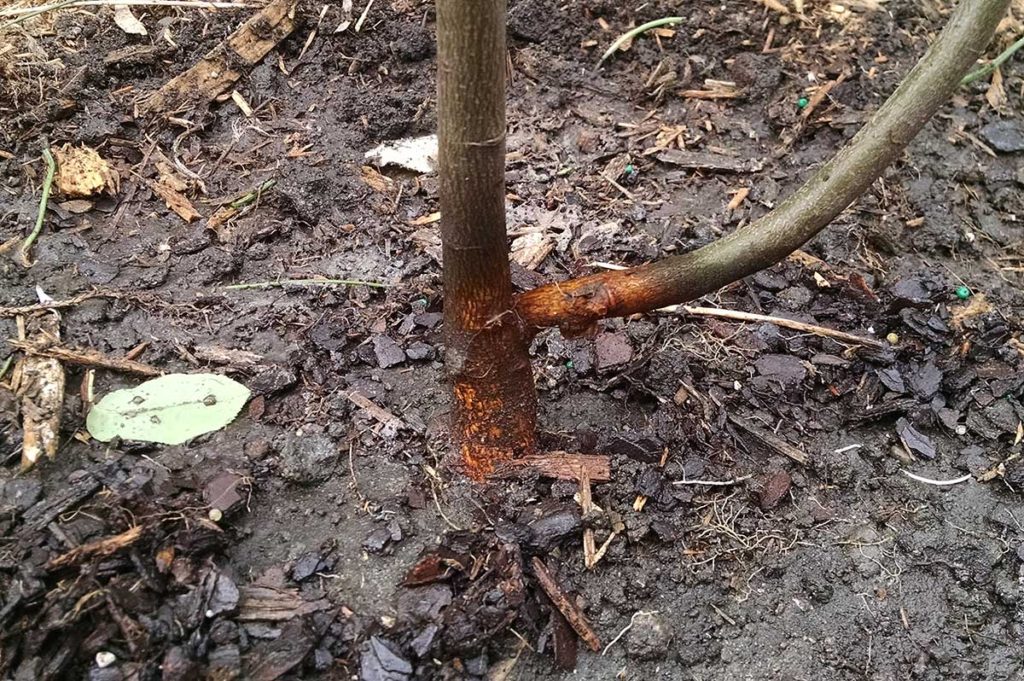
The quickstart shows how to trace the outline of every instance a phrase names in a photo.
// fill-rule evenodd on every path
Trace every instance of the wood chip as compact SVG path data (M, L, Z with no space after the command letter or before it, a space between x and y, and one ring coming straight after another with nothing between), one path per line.
M249 19L223 42L209 52L198 62L186 71L172 79L158 90L138 102L137 109L140 115L168 114L204 106L226 91L242 77L244 68L253 66L259 62L282 40L295 29L294 14L297 0L272 0L267 6Z
M699 170L715 172L740 173L749 173L761 171L763 164L760 160L751 160L709 152L695 152L676 149L668 149L655 155L659 161L691 170Z
M58 451L65 386L65 376L63 367L58 359L30 354L21 362L21 374L17 395L20 399L23 422L23 440L21 466L22 472L31 469L43 455L52 460ZM35 329L34 342L56 342L60 340L59 316L51 313L44 313L31 321Z

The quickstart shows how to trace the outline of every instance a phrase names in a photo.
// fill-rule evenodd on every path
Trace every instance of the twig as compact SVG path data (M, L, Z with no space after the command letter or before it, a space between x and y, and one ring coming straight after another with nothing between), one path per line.
M638 616L648 616L656 614L659 611L638 611L632 615L630 621L604 648L601 654L603 656L607 654L608 650L626 634L634 625Z
M367 4L364 9L357 21L355 25L354 29L356 33L360 32L363 24L364 23L373 4L374 0L368 0Z
M33 230L21 245L20 250L21 259L26 267L30 266L29 253L31 247L41 232L43 225L56 168L55 160L47 147L42 153L44 159L47 165L47 170L42 189L42 193L35 225Z
M585 467L580 466L579 473L579 491L581 511L585 523L588 515L592 512L593 508L590 479L589 475ZM583 532L583 541L584 561L586 569L592 569L596 563L596 547L593 527L585 526Z
M229 290L236 290L259 289L284 287L321 286L355 286L362 285L377 288L388 288L388 284L358 280L326 279L291 279L287 280L281 280L228 285L221 288Z
M84 293L65 300L47 302L15 307L0 307L0 318L9 318L41 311L71 307L75 306L87 300L98 297L119 298L125 294L115 292L91 291L93 292Z
M389 426L397 430L407 427L405 422L387 410L381 407L368 398L356 391L351 391L342 393L348 400L365 411L373 418L384 426Z
M157 6L206 9L219 9L252 8L259 6L251 3L193 0L69 0L71 1L58 2L48 5L12 8L0 10L0 16L13 16L45 12L66 7L107 6L114 5L141 6Z
M731 486L747 480L753 477L752 473L747 475L724 481L702 480L691 480L685 479L671 482L674 485L691 485L714 486Z
M617 38L611 45L602 55L598 62L597 66L599 67L622 46L637 36L649 30L663 26L678 23L683 21L684 17L666 17L661 19L655 20L641 25L628 31Z
M109 556L124 548L132 545L142 537L143 529L142 525L137 525L122 533L79 546L51 560L45 565L45 569L52 570L71 565L79 562L84 559L96 556Z
M662 311L676 312L681 310L688 314L718 317L742 321L770 323L782 327L831 338L853 344L859 344L877 348L885 348L887 344L881 341L852 334L824 327L778 317L725 309L689 306L685 305L677 305L661 308Z
M60 346L46 347L40 347L30 342L11 340L7 340L11 346L30 355L54 359L81 366L97 367L147 376L155 377L163 375L163 371L150 365L126 359L112 358L93 350L76 350Z
M802 464L807 464L808 458L804 452L764 429L753 425L733 415L728 416L729 421L738 426L764 444L778 453L786 456Z
M256 189L247 193L238 199L230 203L230 207L237 209L244 207L250 204L261 196L263 192L267 191L276 185L276 179L268 179Z
M960 82L961 86L969 84L974 81L985 77L994 71L1007 61L1022 47L1024 47L1024 37L1021 37L991 61L983 66L967 74Z
M556 582L545 564L540 558L535 556L531 562L536 577L541 587L555 606L561 613L584 642L595 652L601 649L601 643L584 616L577 606Z
M973 474L967 474L956 479L942 480L938 480L920 476L905 470L900 471L908 477L916 481L937 486L949 486L959 484L967 481L973 478Z

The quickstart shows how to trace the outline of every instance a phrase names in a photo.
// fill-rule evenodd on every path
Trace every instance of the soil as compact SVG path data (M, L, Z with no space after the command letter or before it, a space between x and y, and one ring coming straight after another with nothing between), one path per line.
M39 151L68 143L93 147L120 173L120 189L83 207L54 195L29 269L7 256L0 263L0 304L37 303L36 287L55 299L106 291L61 311L62 344L173 371L225 372L251 387L255 398L231 426L180 446L97 443L84 435L83 381L92 378L96 396L141 382L139 375L68 365L60 451L27 474L17 473L22 437L17 398L1 387L0 670L9 679L365 678L826 679L1024 679L1024 467L1021 460L1024 381L1021 111L1024 68L1012 60L1002 70L1002 92L987 78L965 87L923 131L902 161L797 257L697 303L784 317L886 340L883 350L760 324L669 311L605 322L594 340L543 331L533 345L546 448L612 455L612 481L592 487L597 511L581 519L574 483L527 476L476 486L461 479L448 453L437 234L437 178L364 166L363 153L383 141L434 132L433 6L416 0L377 0L356 32L361 10L302 1L295 31L235 85L254 115L227 99L165 119L135 120L132 105L224 40L250 10L135 8L150 36L129 36L114 24L112 7L63 9L2 30L16 50L0 53L0 242L24 238L36 219L45 168ZM895 86L942 24L945 2L808 3L805 19L739 0L690 2L674 34L647 35L594 71L599 54L623 29L681 11L676 2L512 0L510 10L508 221L512 233L541 232L553 248L536 269L516 268L516 283L525 287L593 271L594 263L635 264L697 247L767 211L837 149ZM601 639L597 653L577 645L537 584L530 559L540 556ZM178 178L201 219L187 224L151 190L163 164L189 170ZM225 285L317 277L387 284L226 289ZM667 146L712 154L719 161L697 171L657 159ZM277 181L216 230L208 222L215 209L271 180ZM593 570L583 568L582 528L609 546ZM797 100L846 74L805 120ZM18 338L16 318L0 318L3 337ZM356 392L392 416L353 403ZM726 207L740 188L750 192L734 210ZM1012 40L1013 21L990 55ZM717 100L683 93L717 89ZM905 474L960 483L937 486Z

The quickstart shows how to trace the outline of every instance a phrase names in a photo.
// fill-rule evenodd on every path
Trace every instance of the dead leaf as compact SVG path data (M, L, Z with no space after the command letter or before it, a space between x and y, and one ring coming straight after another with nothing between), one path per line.
M434 212L419 217L409 221L406 224L410 226L422 226L438 222L441 218L441 212Z
M56 180L57 189L63 194L70 197L89 197L104 191L112 195L118 193L120 176L95 150L84 145L76 147L67 144L53 152L58 166Z
M164 181L149 181L149 185L154 192L163 200L168 207L186 222L189 223L201 218L202 216L185 196Z
M544 261L554 248L554 240L549 236L540 232L531 232L515 238L511 245L511 259L526 269L535 270Z
M957 329L961 329L967 320L982 314L988 313L993 309L991 304L988 302L984 293L977 293L972 296L967 304L953 310L951 317L952 326Z
M115 5L114 18L114 23L126 33L132 35L148 35L148 32L142 22L135 17L130 8L126 5Z
M365 184L378 193L390 193L394 187L394 182L370 166L361 166L361 178Z
M997 67L992 73L990 83L985 95L986 100L993 109L999 110L1006 106L1008 99L1003 84L1003 78L1000 69Z

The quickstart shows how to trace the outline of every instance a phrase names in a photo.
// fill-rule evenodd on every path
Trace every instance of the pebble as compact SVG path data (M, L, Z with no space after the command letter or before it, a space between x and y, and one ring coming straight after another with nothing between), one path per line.
M981 136L986 142L997 151L1005 153L1010 153L1024 151L1024 126L1019 120L1000 120L988 124L980 130Z
M373 338L373 350L379 367L383 369L388 368L402 363L406 360L406 355L400 346L392 339L385 335L378 335Z
M320 482L328 476L340 453L334 441L324 435L312 435L307 437L289 436L282 448L280 456L280 474L287 480L304 486Z
M668 620L656 613L640 612L632 620L632 625L626 637L626 652L629 657L638 660L652 660L659 659L664 656L673 638L673 631Z

